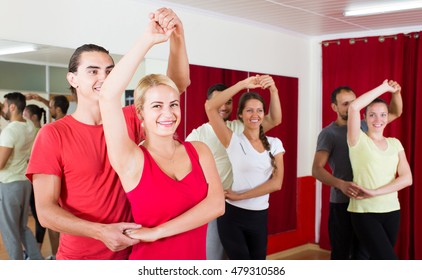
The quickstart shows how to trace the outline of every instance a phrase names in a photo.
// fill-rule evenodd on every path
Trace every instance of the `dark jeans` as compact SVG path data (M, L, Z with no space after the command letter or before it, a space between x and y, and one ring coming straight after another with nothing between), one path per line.
M348 203L330 203L330 209L328 225L331 249L331 260L347 260L352 259L359 260L368 259L369 255L366 250L359 241L353 229L351 218L351 213L347 211Z
M39 222L36 210L34 192L32 188L32 191L30 199L30 203L31 211L33 215L35 222L35 235L37 242L37 243L42 244L45 236L46 230L46 228L42 227L42 226Z
M256 259L265 260L266 258L267 244L267 232L268 210L262 210L256 211L239 208L230 204L226 203L226 207L225 214L217 219L218 231L223 246L229 259L234 260L239 260Z
M355 231L360 241L368 251L371 259L380 260L396 260L397 256L394 250L394 246L396 242L398 235L400 220L400 210L384 213L352 213L352 223Z

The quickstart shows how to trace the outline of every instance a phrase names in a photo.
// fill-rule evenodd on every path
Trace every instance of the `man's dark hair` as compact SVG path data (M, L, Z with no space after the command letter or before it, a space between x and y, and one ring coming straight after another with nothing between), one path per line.
M220 84L215 84L208 88L207 95L207 99L210 99L211 98L214 91L223 91L227 89L228 87L226 85L219 83Z
M24 95L22 93L18 92L12 92L5 95L4 94L4 99L7 99L9 107L12 103L13 104L16 106L18 113L23 113L24 110L26 106L26 99Z
M69 106L69 102L67 98L63 95L58 95L53 98L53 100L54 104L52 105L56 108L59 107L63 113L63 114L67 114L67 113Z
M337 88L332 92L331 97L331 103L338 105L337 104L337 100L336 98L339 93L343 91L349 92L353 92L353 90L348 86L341 86Z

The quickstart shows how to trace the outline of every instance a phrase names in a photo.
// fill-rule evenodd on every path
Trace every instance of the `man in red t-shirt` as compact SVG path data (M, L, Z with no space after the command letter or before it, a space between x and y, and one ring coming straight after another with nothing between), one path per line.
M127 259L131 246L139 242L124 235L124 230L141 227L132 222L130 207L118 177L108 160L98 100L98 96L103 82L114 66L112 58L104 48L94 45L84 45L76 49L70 60L67 78L71 86L72 93L76 94L78 102L74 113L43 127L40 131L34 144L26 175L33 182L36 200L36 205L40 221L45 226L61 233L57 259ZM151 19L156 20L163 29L176 27L170 38L170 53L167 75L176 82L180 92L184 91L189 84L189 67L185 43L183 25L172 9L162 8L151 14ZM143 132L134 107L130 106L123 108L128 131L132 140L138 143L143 139Z

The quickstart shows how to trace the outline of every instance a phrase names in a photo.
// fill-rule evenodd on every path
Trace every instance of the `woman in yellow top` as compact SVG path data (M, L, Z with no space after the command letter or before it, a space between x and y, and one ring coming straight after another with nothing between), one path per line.
M381 85L360 96L349 105L348 112L348 131L347 137L350 158L354 176L353 181L358 187L349 190L350 200L348 210L351 214L353 227L361 243L367 248L371 259L397 259L394 248L398 234L400 219L400 206L398 198L398 191L412 184L412 174L403 147L398 139L384 137L383 133L388 121L388 106L385 101L377 97L386 92L394 92L400 89L398 82L385 80ZM365 117L368 127L367 133L361 131L360 111L366 106Z

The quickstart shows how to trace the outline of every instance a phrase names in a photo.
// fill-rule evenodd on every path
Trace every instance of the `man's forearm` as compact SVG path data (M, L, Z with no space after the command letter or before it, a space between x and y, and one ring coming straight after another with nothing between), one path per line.
M167 74L176 84L178 88L180 93L183 93L190 84L190 76L189 65L184 36L181 32L180 34L173 34L170 39L170 50Z
M338 178L337 178L330 173L324 168L313 168L312 172L312 176L322 183L329 186L335 187L340 189L340 185L344 181Z
M401 116L403 111L403 103L402 99L401 94L400 92L394 92L396 93L392 93L391 102L390 100L389 109L389 122L390 122Z
M266 121L267 123L265 126L263 123L264 127L264 131L266 132L271 129L278 125L280 125L282 121L282 111L278 90L279 89L275 88L270 90L270 104L268 113L266 117Z

